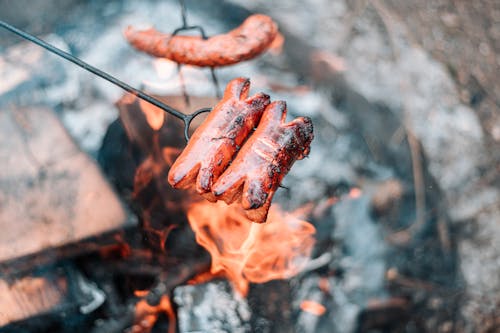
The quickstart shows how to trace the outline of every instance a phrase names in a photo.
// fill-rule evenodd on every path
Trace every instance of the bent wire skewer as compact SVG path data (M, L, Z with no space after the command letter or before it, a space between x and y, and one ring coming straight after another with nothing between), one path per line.
M185 3L185 0L179 0L179 4L181 11L182 26L178 28L173 31L172 36L178 35L177 34L182 31L197 30L200 32L202 39L206 40L208 37L203 27L198 25L193 26L188 24L187 17L187 11ZM220 89L217 77L215 73L215 68L210 66L210 71L213 84L215 88L215 94L218 99L222 98L220 94ZM182 88L185 99L187 105L189 105L189 98L187 94L186 89L182 75L181 70L182 64L178 63L178 72L181 78L182 84Z
M185 114L138 89L131 86L103 71L56 47L36 37L13 26L1 20L0 21L0 26L13 33L55 54L100 77L145 101L182 120L184 124L184 134L187 141L189 140L189 128L191 123L195 117L202 113L210 112L212 108L203 108L196 111L191 114Z

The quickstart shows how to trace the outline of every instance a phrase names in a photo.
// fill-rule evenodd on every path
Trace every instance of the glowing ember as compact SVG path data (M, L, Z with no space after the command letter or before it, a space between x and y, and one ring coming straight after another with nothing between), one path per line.
M215 274L222 272L231 280L237 290L243 295L247 295L249 282L260 283L275 279L285 279L296 275L308 261L314 242L315 229L313 225L300 219L294 214L282 212L275 204L271 207L266 224L256 224L247 219L241 206L237 204L229 206L221 202L213 203L204 201L193 204L188 211L189 222L196 235L196 241L210 252L212 259L211 273Z
M163 295L158 305L154 306L149 305L146 300L141 300L136 304L135 311L135 315L134 324L129 331L131 333L149 333L158 319L159 315L162 313L166 314L169 320L169 326L168 333L176 333L176 317L170 301L169 296ZM136 294L143 294L143 291L137 291Z
M357 188L352 188L349 192L348 196L349 198L354 199L359 198L362 194L362 193L361 189Z
M155 130L159 130L162 126L164 122L165 116L165 112L161 109L141 99L139 99L140 108L145 115L147 121L150 127Z
M150 292L147 290L135 290L134 293L135 296L138 297L144 297Z
M219 272L215 274L209 271L205 272L197 275L193 278L188 281L187 284L189 285L193 285L205 283L212 280L216 278L222 278L226 276L222 273L224 272Z
M314 315L319 316L323 315L326 311L326 307L321 304L315 301L309 300L303 300L300 305L300 309L306 312L310 313Z

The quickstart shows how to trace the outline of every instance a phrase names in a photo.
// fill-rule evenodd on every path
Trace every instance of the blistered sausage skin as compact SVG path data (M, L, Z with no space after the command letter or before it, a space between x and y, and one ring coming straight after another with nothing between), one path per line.
M227 85L222 100L216 105L202 124L196 129L184 150L171 167L168 176L168 181L174 188L187 188L194 187L196 191L210 201L216 201L211 193L211 189L213 184L224 170L233 158L240 146L260 120L264 110L269 103L269 96L261 93L248 98L250 82L247 78L238 78L233 80Z
M214 67L229 65L254 58L266 50L271 44L278 34L277 24L269 17L261 14L256 14L249 17L237 28L225 34L217 35L204 40L201 36L189 36L165 34L152 29L140 31L128 26L124 34L129 43L139 50L156 57L164 57L181 64Z
M283 178L288 172L295 161L308 155L313 137L313 126L309 117L299 117L288 123L284 123L287 111L285 102L277 101L268 105L257 128L238 153L232 163L218 179L212 188L215 198L223 200L228 204L240 199L248 219L260 223L265 222L272 198Z

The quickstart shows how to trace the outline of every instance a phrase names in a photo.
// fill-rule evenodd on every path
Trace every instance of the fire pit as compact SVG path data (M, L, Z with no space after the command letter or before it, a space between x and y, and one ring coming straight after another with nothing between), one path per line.
M456 91L454 77L415 40L400 16L404 8L373 0L353 5L344 1L305 1L311 12L281 1L233 1L187 1L183 11L178 1L119 1L83 3L72 1L59 12L37 7L46 25L35 16L27 22L32 9L11 7L0 17L140 89L168 106L187 114L216 105L223 87L235 77L251 78L251 95L261 91L288 104L289 119L304 115L312 119L315 136L309 157L294 164L275 195L266 224L252 223L238 204L212 203L193 192L171 188L167 180L169 169L186 144L182 121L29 43L0 31L0 159L4 164L0 177L0 294L0 332L493 332L500 327L498 244L500 240L498 174L494 125L483 126L479 105L466 103ZM232 30L254 13L265 13L279 24L280 37L267 52L253 60L215 69L178 65L171 60L143 55L128 45L122 33L128 25L154 24L159 31L171 31L187 23L202 26L209 37ZM195 118L189 134L206 118L206 114ZM46 5L57 6L58 0L51 0ZM448 15L444 24L454 24Z

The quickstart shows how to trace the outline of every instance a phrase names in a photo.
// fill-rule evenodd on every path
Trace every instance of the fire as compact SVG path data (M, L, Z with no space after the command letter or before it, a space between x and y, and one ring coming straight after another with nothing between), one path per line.
M139 198L152 181L160 197L157 203L169 212L186 212L191 227L195 233L197 242L210 252L212 259L210 272L198 276L187 282L192 284L205 282L214 277L226 277L232 282L236 290L245 296L248 292L249 283L262 283L275 279L287 279L299 273L308 262L315 241L314 237L315 229L313 225L299 217L311 212L312 206L292 213L285 213L276 204L271 207L266 224L254 223L245 217L244 211L239 204L227 206L224 202L212 203L205 201L198 201L198 196L185 191L178 199L166 181L166 173L181 150L174 146L162 146L159 139L170 123L161 110L145 102L139 101L139 106L146 118L149 127L156 132L152 135L153 142L150 153L136 171L134 182L134 197ZM160 304L151 307L145 300L140 300L136 305L135 323L130 332L150 332L161 314L166 314L169 319L169 332L175 332L176 322L175 313L168 295L163 295ZM146 205L143 214L143 228L151 232L159 233L160 244L164 244L165 237L176 225L166 225L162 228L153 228L155 206ZM136 297L145 297L147 291L136 291Z
M326 311L326 307L321 304L315 301L309 300L303 300L300 305L300 309L306 312L310 313L314 315L319 316L323 315Z
M139 99L139 101L140 107L145 116L149 126L154 130L159 130L162 126L164 122L165 116L165 112L161 109L141 99Z
M131 333L146 333L150 332L162 312L169 318L169 324L168 333L176 333L176 316L169 297L165 295L163 295L158 305L154 306L149 305L146 300L140 300L135 307L135 315L134 324L128 332ZM148 292L140 291L136 291L135 295L144 295Z
M205 283L210 281L216 278L222 278L226 276L221 272L214 274L209 271L205 272L197 275L191 279L186 283L189 285L193 285Z
M188 220L196 235L197 242L209 251L212 258L211 273L216 274L222 272L229 278L237 290L243 295L247 295L249 282L262 283L270 280L290 278L299 272L308 261L314 242L315 229L313 225L298 218L296 214L283 212L277 205L272 205L267 222L263 224L254 223L247 219L240 205L236 204L229 206L222 202L212 203L204 201L195 203L188 209Z

